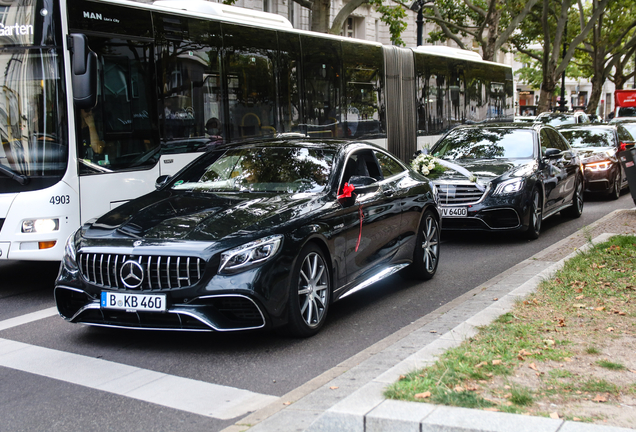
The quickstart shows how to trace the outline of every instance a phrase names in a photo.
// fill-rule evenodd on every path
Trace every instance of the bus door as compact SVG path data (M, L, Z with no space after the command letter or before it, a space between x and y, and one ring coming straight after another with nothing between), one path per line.
M80 180L81 216L82 222L98 216L125 202L153 190L155 181L160 174L158 162L161 150L156 120L156 93L154 89L154 52L152 43L117 37L88 36L88 43L91 50L98 54L98 93L96 106L89 110L76 108L77 152Z

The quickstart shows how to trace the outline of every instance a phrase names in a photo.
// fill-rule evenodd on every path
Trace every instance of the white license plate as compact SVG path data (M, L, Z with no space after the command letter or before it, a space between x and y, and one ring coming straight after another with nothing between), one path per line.
M465 207L442 207L442 217L452 218L453 217L466 217L467 215L467 208Z
M139 311L162 312L166 312L166 298L165 294L149 294L121 293L101 291L101 308L106 309L113 309L131 311Z

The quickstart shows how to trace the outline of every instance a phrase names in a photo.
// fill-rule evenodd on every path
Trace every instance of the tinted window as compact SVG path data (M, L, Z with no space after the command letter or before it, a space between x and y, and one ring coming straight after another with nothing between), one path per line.
M253 28L223 24L224 47L226 52L225 63L227 70L227 81L229 105L229 123L232 127L231 135L234 140L266 136L273 137L277 132L275 118L276 91L275 78L275 59L277 51L276 33L274 31L260 30L256 32Z
M527 130L518 130L507 128L460 128L452 131L439 142L431 151L434 156L449 160L468 159L514 158L532 158L534 153L533 131Z
M347 110L343 117L345 135L358 138L371 137L376 137L384 133L384 127L381 122L383 116L380 91L381 87L382 69L383 60L381 48L376 46L354 45L343 41L343 61L345 70Z
M568 140L571 146L575 148L594 147L601 147L616 146L615 132L611 129L599 128L597 129L569 129L560 131L563 136Z
M349 181L350 177L355 176L360 176L371 177L377 180L381 180L383 177L373 151L369 150L363 150L350 155L346 163L339 191L345 183Z
M163 105L159 107L159 117L161 124L163 153L168 154L197 151L203 151L224 140L224 118L222 106L222 88L219 56L221 40L219 24L167 16L157 18L157 31L160 44L158 48L159 79L160 97Z
M321 138L339 137L344 135L341 123L341 109L342 105L341 96L341 50L340 41L319 38L314 36L302 36L301 40L303 52L303 60L304 73L303 78L305 102L305 123L306 132L310 137Z
M630 136L635 137L636 137L636 122L634 123L625 123L621 125L629 132Z
M99 172L153 166L159 158L159 139L152 113L156 111L154 85L153 46L149 43L113 38L90 37L89 47L98 54L98 104L91 110L78 110L78 155L81 161L80 168L81 173Z
M632 141L634 140L633 135L633 133L630 133L627 128L627 125L618 125L617 128L618 137L621 142L627 142ZM636 124L633 125L636 126Z
M405 171L404 167L396 160L392 157L384 153L376 151L375 155L380 167L383 177L386 178L399 174Z
M280 32L278 33L279 49L279 59L280 59L278 72L279 94L279 117L278 132L285 133L299 131L300 115L300 74L301 54L299 36Z
M202 158L188 169L173 182L171 188L175 190L192 190L216 192L318 192L324 189L331 174L334 152L325 150L301 148L250 148L246 149L234 149L221 152L214 152L207 157Z
M447 86L450 79L448 69L445 62L440 62L433 56L416 54L417 77L418 87L418 96L417 127L419 135L433 135L440 134L449 129L449 120L450 102L447 95Z
M548 136L550 137L551 147L556 148L562 151L566 151L570 150L568 143L559 135L559 133L553 130L549 129L547 129Z

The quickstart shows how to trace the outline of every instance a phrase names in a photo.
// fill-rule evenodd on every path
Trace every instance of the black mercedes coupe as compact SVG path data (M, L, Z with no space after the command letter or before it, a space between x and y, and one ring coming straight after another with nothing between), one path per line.
M522 123L494 124L458 126L439 140L430 151L431 155L452 167L430 177L439 190L444 229L452 230L512 231L525 234L528 238L535 239L540 235L542 220L559 212L573 218L579 217L583 209L584 176L579 158L561 134L551 126L540 124L530 125Z
M435 276L439 258L440 215L437 206L437 193L428 180L379 147L366 143L342 141L274 140L247 144L222 146L207 152L173 177L158 179L157 190L125 204L82 226L68 241L55 288L55 298L60 315L69 322L110 327L221 332L286 326L291 334L306 337L317 333L324 324L330 304L404 268L412 277L425 280Z

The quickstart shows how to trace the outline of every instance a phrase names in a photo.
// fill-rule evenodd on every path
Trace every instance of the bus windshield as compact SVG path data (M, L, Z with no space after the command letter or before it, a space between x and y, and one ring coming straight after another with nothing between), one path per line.
M61 71L61 56L51 29L53 28L50 18L53 13L53 3L49 0L42 0L34 2L19 1L0 8L0 192L15 192L38 189L50 186L60 179L66 170L68 153L68 144L65 131L66 117L66 100Z

